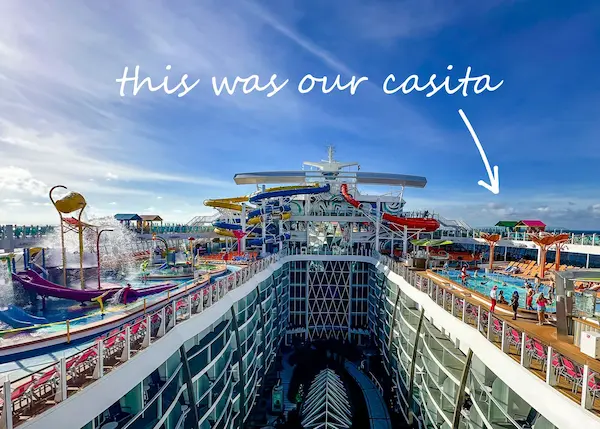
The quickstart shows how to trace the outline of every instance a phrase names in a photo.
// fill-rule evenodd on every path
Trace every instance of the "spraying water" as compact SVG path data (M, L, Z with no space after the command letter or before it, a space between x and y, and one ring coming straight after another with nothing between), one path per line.
M136 235L112 217L92 218L88 220L84 214L82 221L98 228L98 230L109 229L113 230L102 233L99 244L100 258L100 264L103 271L113 277L120 280L134 277L139 271L139 263L134 260L133 253L143 249L142 245ZM40 246L46 249L46 266L50 268L62 268L62 262L60 231L56 228L55 232L45 237ZM79 239L76 231L66 231L64 237L67 268L71 270L71 274L74 280L78 278L79 258ZM97 268L97 237L96 228L88 228L83 231L84 254L84 268ZM41 266L41 254L38 254L33 262Z
M10 268L10 262L9 258L4 258L0 257L0 307L4 307L13 302L14 296L14 290L13 290L11 277L9 272Z

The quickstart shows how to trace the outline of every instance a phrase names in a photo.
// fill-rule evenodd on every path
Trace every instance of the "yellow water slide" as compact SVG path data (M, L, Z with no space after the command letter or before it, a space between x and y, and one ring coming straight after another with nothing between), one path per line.
M261 223L262 219L261 220L261 216L257 216L248 220L247 225L255 225ZM291 213L287 212L285 213L283 213L282 218L284 220L289 220L291 216Z
M215 228L214 230L216 234L220 235L221 236L232 237L236 238L235 237L234 233L230 230L229 230L222 228ZM254 237L254 234L250 234L246 237L250 237L250 238Z
M248 196L242 196L240 197L227 198L219 199L215 199L205 200L204 203L205 206L215 208L220 208L232 210L237 211L242 211L242 205L238 203L248 202Z
M241 196L239 197L228 198L218 199L213 199L205 200L204 203L205 206L215 208L220 208L232 210L237 211L242 211L242 207L240 203L246 202L249 200L249 196ZM304 189L314 187L319 187L318 183L311 185L299 185L285 186L269 188L265 189L264 193L271 192L290 190ZM285 219L289 219L289 215L287 218L283 217ZM249 220L251 221L257 218L255 218ZM260 222L259 219L256 223Z

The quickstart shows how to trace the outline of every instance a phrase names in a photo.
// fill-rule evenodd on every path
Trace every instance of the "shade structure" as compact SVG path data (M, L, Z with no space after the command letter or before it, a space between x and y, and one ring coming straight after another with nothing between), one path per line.
M325 369L316 376L312 383L305 401L302 408L301 419L302 427L306 429L349 429L352 425L352 415L350 405L345 387L339 376L332 369Z

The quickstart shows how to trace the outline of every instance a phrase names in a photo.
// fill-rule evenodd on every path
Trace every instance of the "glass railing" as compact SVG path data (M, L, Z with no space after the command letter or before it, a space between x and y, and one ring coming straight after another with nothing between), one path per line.
M435 281L424 273L411 270L404 264L385 256L379 256L379 261L392 271L401 276L412 286L425 293L438 305L455 317L475 328L502 351L554 388L596 415L600 415L600 402L594 399L600 395L600 363L587 358L583 355L574 352L569 344L562 345L555 341L551 342L553 327L536 327L536 334L509 319L491 312L472 298L452 289L449 282ZM548 335L541 336L541 332L547 330Z
M170 234L191 234L210 233L214 231L214 227L210 225L196 225L174 224L165 224L161 225L154 225L148 228L141 229L133 225L128 228L134 232L143 233ZM39 238L54 233L57 227L52 225L40 226L30 226L12 225L12 239L16 239ZM0 225L0 240L7 237L10 233L10 229L5 225Z
M180 287L178 293L173 293L164 301L140 311L140 316L131 321L96 339L93 345L69 357L63 357L59 361L41 369L31 369L27 375L18 379L6 381L0 391L0 414L5 421L0 423L7 427L15 427L23 423L22 416L30 416L33 409L37 416L74 393L82 390L97 380L129 360L137 353L153 344L180 323L200 313L220 300L230 291L238 287L279 259L284 253L279 253L252 263L246 267L218 280L211 284L194 287L192 283ZM64 324L65 343L76 332L69 329L67 322L58 322ZM30 339L40 343L40 336ZM35 330L40 326L27 329Z
M368 257L373 256L377 253L369 248L337 247L338 246L330 247L313 247L303 246L299 247L293 246L289 246L287 249L287 255L338 255L361 256L366 256Z
M199 226L195 225L175 224L166 224L162 225L156 225L151 227L149 231L150 233L165 234L176 234L180 233L184 234L203 233L209 233L214 231L214 227L211 225L205 225Z
M28 226L12 225L12 234L14 238L19 239L39 237L49 234L54 232L56 227L51 225L39 226ZM0 239L4 238L9 232L9 228L5 225L0 225Z
M512 232L490 228L491 229L463 230L439 230L433 233L433 238L480 238L483 233L496 233L500 234L502 240L523 241L529 241L529 233L523 232ZM600 246L600 234L591 233L587 234L585 233L577 234L571 233L567 244L596 246ZM562 231L552 231L552 233L559 233Z

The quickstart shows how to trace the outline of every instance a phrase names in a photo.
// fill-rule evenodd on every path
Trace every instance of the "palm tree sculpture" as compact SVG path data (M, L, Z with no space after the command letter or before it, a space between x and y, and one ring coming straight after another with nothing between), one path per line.
M500 234L493 234L483 233L479 236L486 241L490 248L489 257L489 269L493 271L494 255L494 250L497 244L497 243L501 238Z
M554 245L556 246L556 258L555 269L557 272L560 265L560 248L562 244L569 240L569 234L561 234L539 233L535 234L531 233L529 236L530 240L534 242L538 247L540 251L540 259L538 277L542 280L545 275L546 255L549 248Z

